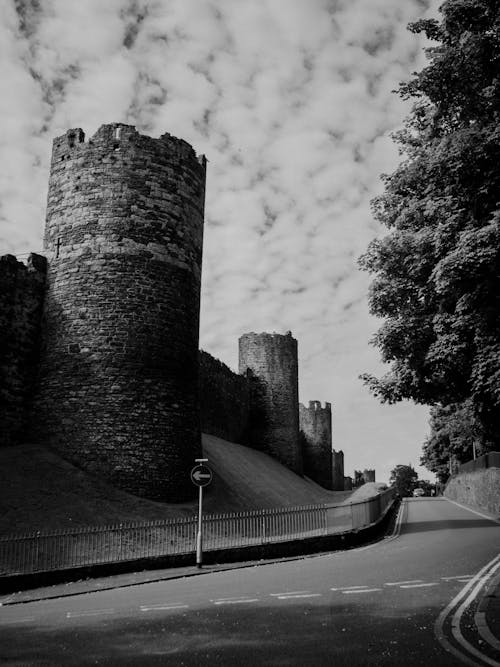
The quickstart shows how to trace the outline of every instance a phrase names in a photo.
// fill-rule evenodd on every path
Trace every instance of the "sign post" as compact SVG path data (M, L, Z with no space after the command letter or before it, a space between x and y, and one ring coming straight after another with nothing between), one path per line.
M199 487L198 523L198 527L196 545L196 564L198 568L202 568L202 509L203 487L208 485L212 480L212 472L208 466L204 465L209 459L195 459L196 466L191 471L191 481Z

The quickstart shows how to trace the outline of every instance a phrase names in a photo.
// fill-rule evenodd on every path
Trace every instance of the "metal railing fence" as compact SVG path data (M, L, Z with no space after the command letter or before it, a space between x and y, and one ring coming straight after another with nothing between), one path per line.
M467 462L459 466L456 475L464 472L472 472L481 469L489 468L494 467L500 468L500 452L489 452L473 460Z
M197 524L197 517L190 518L131 523L100 527L88 527L22 535L0 537L0 575L27 574L147 558L187 554L195 551ZM361 529L377 521L393 500L393 490L389 489L381 494L361 502L345 505L315 505L250 511L227 514L203 516L203 550L208 551L274 543L320 536Z

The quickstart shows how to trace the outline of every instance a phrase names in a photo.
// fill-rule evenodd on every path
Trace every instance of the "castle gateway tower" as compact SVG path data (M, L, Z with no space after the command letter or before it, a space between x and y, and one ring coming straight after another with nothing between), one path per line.
M239 373L248 377L250 381L250 431L248 435L248 442L253 448L261 450L269 454L298 474L303 474L302 456L299 438L298 375L297 340L288 331L287 335L263 333L247 333L239 338Z
M54 140L44 244L49 261L48 282L43 324L43 347L39 386L35 407L40 441L59 451L64 458L132 493L159 500L175 502L190 496L189 471L195 457L201 454L198 395L199 314L206 160L197 157L189 144L167 134L157 139L139 134L132 125L103 125L87 143L81 129L72 130Z

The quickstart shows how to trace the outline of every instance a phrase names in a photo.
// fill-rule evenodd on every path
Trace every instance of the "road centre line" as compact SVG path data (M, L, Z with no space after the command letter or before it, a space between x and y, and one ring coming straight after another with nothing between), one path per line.
M211 602L228 602L236 600L248 599L249 596L234 596L232 597L216 598L208 600Z
M319 597L323 595L320 593L305 593L303 594L287 594L279 596L278 597L279 600L292 599L300 598L304 598Z
M342 591L346 590L363 589L367 588L367 585L355 585L357 586L353 586L341 587L337 589L330 589L333 590L338 590Z
M95 616L103 614L112 614L116 613L114 609L102 609L98 610L92 610L77 612L66 612L66 618L73 618L80 617Z
M308 593L311 591L301 590L303 591L289 591L278 593L274 593L268 594L272 597L278 597L284 595L294 595Z
M224 600L214 601L215 606L216 605L224 605L241 604L257 602L259 601L258 597L253 599L242 599L236 600L238 599L230 600Z
M473 576L474 575L457 575L455 576L445 577L441 577L441 579L446 581L455 580L462 580L466 579L470 580Z
M345 594L357 594L375 592L383 590L380 588L365 588L367 589L349 590L343 590L342 593Z
M423 587L430 587L439 585L439 582L433 582L431 583L421 583L415 584L401 585L400 587L404 589L416 588Z
M171 604L167 605L159 605L149 606L141 605L139 609L143 612L151 611L170 610L185 608L189 608L189 605L183 604Z
M414 584L421 583L424 581L422 580L409 580L407 581L394 582L390 582L383 584L386 586L398 586L406 584Z

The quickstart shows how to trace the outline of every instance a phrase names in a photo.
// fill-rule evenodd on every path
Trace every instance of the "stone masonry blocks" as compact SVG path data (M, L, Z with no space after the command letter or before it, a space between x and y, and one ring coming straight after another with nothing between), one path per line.
M179 502L196 493L188 478L193 459L201 454L198 385L199 313L206 163L186 142L166 134L157 139L139 134L132 125L103 125L87 143L82 129L71 130L54 140L44 243L49 262L44 318L40 376L35 406L36 440L59 451L61 455L90 473L94 472L127 491L156 500Z
M302 454L299 438L298 369L297 342L289 332L284 335L273 333L247 333L239 338L239 373L248 377L250 381L250 408L248 441L251 446L269 454L298 474L303 472Z
M38 362L40 343L40 326L43 303L46 274L46 258L32 253L25 264L11 255L0 256L0 446L16 445L22 442L26 434L26 427Z
M328 490L333 488L332 465L332 428L331 403L325 403L324 409L319 401L309 401L309 407L299 404L299 425L302 443L304 474Z

